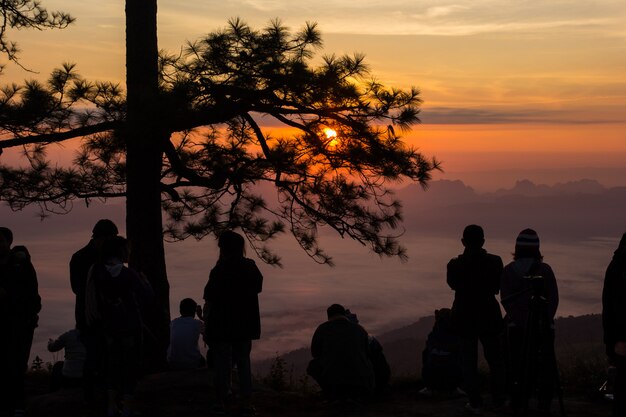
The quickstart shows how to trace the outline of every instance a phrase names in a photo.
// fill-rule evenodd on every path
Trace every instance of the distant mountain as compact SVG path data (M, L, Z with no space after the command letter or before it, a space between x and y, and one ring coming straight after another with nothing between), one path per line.
M518 181L511 189L504 189L481 195L460 181L432 181L427 191L416 185L411 185L399 190L395 195L403 204L404 220L403 224L408 233L432 234L457 236L466 224L476 223L483 225L492 237L514 237L522 228L533 227L543 236L558 240L581 239L597 236L619 236L626 228L626 187L606 188L594 180L584 180L556 184L552 186L535 184L527 180Z
M529 180L520 180L510 189L500 189L492 194L496 196L511 195L518 195L532 197L562 195L590 194L595 195L602 194L608 190L597 181L588 179L581 180L562 183L558 183L552 186L541 184L536 184Z
M377 337L383 347L385 355L391 367L394 376L409 375L419 375L421 371L421 355L424 348L426 339L434 324L434 316L427 316L410 325L387 332ZM556 320L556 338L555 345L558 352L566 352L570 354L575 351L594 352L599 353L603 352L601 315L596 314L573 317L561 317ZM295 350L281 356L295 377L305 374L307 365L311 358L309 347ZM255 373L259 375L267 375L274 358L270 358L254 364Z

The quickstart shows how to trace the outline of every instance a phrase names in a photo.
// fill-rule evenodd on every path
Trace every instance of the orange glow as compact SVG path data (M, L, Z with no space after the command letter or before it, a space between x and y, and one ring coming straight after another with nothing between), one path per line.
M325 134L327 139L329 140L327 144L328 147L332 148L336 147L339 143L339 141L337 137L337 132L334 130L329 128L325 128L324 131Z

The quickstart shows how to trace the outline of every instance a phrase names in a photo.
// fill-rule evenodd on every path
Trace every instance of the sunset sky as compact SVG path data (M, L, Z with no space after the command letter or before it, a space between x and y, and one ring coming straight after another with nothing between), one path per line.
M422 116L423 123L406 136L407 141L444 162L445 177L464 180L479 189L510 185L516 179L523 177L549 183L592 176L608 185L626 185L626 111L626 4L622 1L605 0L589 1L427 0L347 1L341 0L306 2L279 0L187 1L161 0L159 4L159 40L161 48L176 52L187 41L224 26L229 18L240 17L258 29L274 18L280 18L289 28L298 29L307 21L318 22L324 41L322 54L364 52L374 75L385 84L401 87L418 86L424 100ZM22 47L22 63L45 77L54 66L67 61L76 62L81 73L89 79L116 80L124 84L124 1L82 1L56 0L44 2L50 9L60 8L71 13L78 19L75 24L63 31L23 31L9 33ZM0 82L20 81L32 76L10 64ZM504 173L495 177L493 171Z
M176 52L186 43L225 26L230 18L239 17L258 29L276 17L295 31L309 21L318 23L325 44L321 54L364 53L373 75L385 85L407 88L416 85L423 94L422 123L404 136L407 142L442 161L445 172L436 178L459 179L481 192L512 186L516 180L527 178L545 184L588 178L596 179L608 186L626 186L626 2L622 0L322 0L310 1L266 0L159 0L159 47ZM280 326L266 326L267 353L279 345L284 349L304 346L332 296L355 308L374 329L381 329L393 322L406 324L448 302L452 295L444 280L445 262L461 250L457 235L433 238L406 238L411 258L408 264L383 262L352 242L329 241L339 261L336 269L311 268L312 262L289 240L281 246L288 266L281 271L262 266L270 278L264 294L264 314L290 330L287 334L271 333ZM125 82L124 4L123 0L42 0L48 8L69 11L78 21L64 31L9 31L9 38L20 43L22 65L39 73L31 74L11 63L6 66L0 85L30 78L45 80L53 68L65 62L77 63L79 72L87 79ZM67 278L67 262L72 253L88 240L90 227L98 217L110 217L122 226L124 214L120 200L118 206L83 209L79 202L72 216L54 216L45 222L34 222L32 213L11 213L11 225L32 252L40 274L40 287L45 299L42 325L36 336L35 352L41 351L48 336L65 329L73 314L73 303ZM561 314L579 314L599 311L601 276L623 226L623 219L609 240L593 240L567 247L545 242L547 258L568 281L562 287ZM192 293L199 299L207 274L217 252L213 240L167 246L173 303ZM489 241L489 250L508 257L515 237ZM52 148L51 157L69 162L72 145ZM308 323L299 315L285 314L285 308L306 310ZM386 275L394 278L390 284L378 278ZM585 259L582 267L571 259ZM380 293L388 297L381 306ZM7 151L0 159L4 163L9 156Z

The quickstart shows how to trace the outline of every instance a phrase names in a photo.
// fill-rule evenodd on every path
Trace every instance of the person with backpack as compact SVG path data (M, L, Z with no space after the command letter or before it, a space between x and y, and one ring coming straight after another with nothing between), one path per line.
M25 246L19 246L11 247L13 240L13 232L8 228L0 226L0 333L2 337L0 344L0 412L7 412L16 417L22 417L25 413L25 400L24 379L28 366L34 331L38 324L38 315L41 309L41 299L38 293L38 285L36 272L31 262L30 255Z
M108 219L101 219L96 222L92 230L91 238L87 244L72 255L69 265L70 284L72 291L75 295L75 315L76 329L80 335L80 340L85 347L86 353L84 368L83 388L86 401L91 403L94 398L94 389L97 383L102 383L106 372L106 344L102 330L97 326L87 326L85 307L86 288L90 269L98 260L104 241L118 235L118 229L114 222Z
M107 417L120 416L119 406L122 405L121 415L125 417L133 415L132 402L140 368L143 320L141 312L142 306L147 304L153 297L152 289L146 279L124 265L128 261L129 253L128 241L120 235L106 239L103 243L98 261L90 269L86 290L86 317L88 326L96 326L102 329L107 349L106 363L107 397Z
M204 290L205 310L205 339L209 343L215 369L215 382L217 401L213 408L213 414L224 416L231 389L231 370L236 365L239 377L240 396L242 401L239 407L239 415L250 416L257 414L250 402L252 393L252 378L250 360L252 341L260 338L261 330L258 295L262 290L263 277L254 261L245 257L245 242L243 236L233 231L225 231L219 236L218 245L220 252L218 261L212 270Z
M500 292L500 276L504 266L500 257L487 252L483 247L485 241L483 227L476 225L469 225L464 229L461 241L464 247L463 253L450 261L447 266L447 283L455 293L451 319L454 330L460 336L461 358L464 382L463 387L468 396L469 401L465 407L469 413L477 415L482 413L483 401L480 391L477 371L478 341L482 344L484 355L489 367L492 399L494 408L498 408L504 405L505 362L500 337L503 327L503 322L499 304L495 297Z
M558 307L559 299L557 282L552 268L544 262L540 249L540 242L537 232L532 229L523 229L516 239L513 261L504 268L501 278L501 303L506 312L509 365L509 382L511 393L511 405L514 410L520 408L527 399L530 386L537 389L538 411L548 413L554 393L557 372L554 348L554 318ZM531 318L531 300L540 301L537 305L541 311L534 311ZM530 341L529 334L533 335Z

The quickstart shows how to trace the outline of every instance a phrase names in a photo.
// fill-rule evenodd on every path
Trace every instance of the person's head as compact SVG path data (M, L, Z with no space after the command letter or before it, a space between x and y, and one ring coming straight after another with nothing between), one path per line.
M101 240L112 237L117 236L119 232L117 227L111 220L107 219L100 219L95 225L92 231L92 239L97 240Z
M182 300L181 300L180 304L179 309L181 316L186 317L194 317L196 312L197 307L197 303L192 299L190 298L186 298Z
M540 260L543 259L540 250L540 241L536 231L532 229L528 228L521 231L516 239L515 250L513 256L515 260L523 258L532 258Z
M231 231L225 231L219 235L218 246L220 249L220 259L237 259L245 257L245 242L243 236L235 232Z
M108 261L112 259L116 259L121 261L125 263L128 261L130 249L129 248L128 240L123 237L119 236L112 236L104 239L100 251L100 259L102 263L106 263Z
M327 316L329 320L339 317L346 317L346 310L342 305L338 304L333 304L327 308Z
M462 242L464 247L472 249L477 248L482 248L484 241L484 232L482 227L478 225L473 224L465 227L463 233Z
M8 256L11 246L13 242L13 233L9 228L5 227L0 227L0 256Z

